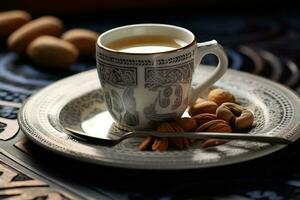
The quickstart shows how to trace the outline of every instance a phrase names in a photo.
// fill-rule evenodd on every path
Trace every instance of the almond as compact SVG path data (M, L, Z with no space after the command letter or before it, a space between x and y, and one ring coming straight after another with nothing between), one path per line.
M201 131L210 132L223 132L227 133L232 132L232 129L226 121L222 120L213 120L206 123L199 127L198 127L196 131L203 132ZM204 148L224 144L228 141L224 140L212 139L208 139L204 141L201 146Z
M194 104L199 103L203 103L201 102L208 101L200 97L198 98L197 98Z
M223 140L211 139L207 139L209 140L205 140L202 144L202 146L201 144L202 148L206 148L220 145L224 144L228 142L227 140Z
M139 146L139 150L144 151L145 150L151 145L153 141L153 137L152 136L148 136Z
M31 15L25 11L21 10L11 10L13 11L0 12L0 39L5 39L12 33L17 29L31 20Z
M95 32L87 29L71 29L63 34L61 37L62 39L71 43L79 50L80 56L89 57L95 56L95 52L97 39L98 37L98 33Z
M209 92L208 96L208 100L215 102L217 105L221 105L221 104L226 102L230 102L234 103L235 102L235 98L229 91L219 88L215 89L214 89Z
M192 117L196 122L198 127L212 120L216 120L217 118L218 117L214 114L206 113L201 113L203 114L199 114Z
M227 122L223 120L212 120L202 125L195 130L198 132L224 132L228 133L232 132L232 129L228 123L229 122Z
M152 150L155 151L162 151L167 150L169 145L168 138L156 138L152 146ZM157 127L157 131L160 132L174 132L174 130L171 125L170 123L164 122L166 123L162 123Z
M62 32L63 28L63 24L61 20L55 17L49 16L44 16L31 21L24 25L19 28L9 36L8 41L8 47L13 51L17 53L22 53L26 48L30 42L31 42L38 37L44 35L48 35L57 36Z
M174 130L171 124L166 122L163 122L165 123L161 123L157 128L157 131L160 132L174 132Z
M215 102L211 101L201 101L201 102L193 104L189 109L188 114L189 112L190 116L194 116L198 114L204 113L208 113L215 114L216 110L218 107L218 106Z
M155 141L152 146L152 150L155 151L164 151L168 149L168 139L166 138L156 138Z
M71 65L75 63L78 56L78 50L70 43L52 36L42 36L35 39L35 40L31 42L27 49L27 53L30 58L39 66L51 69L60 70L68 68Z
M177 149L181 149L189 147L191 143L189 138L187 138L177 137L179 138L169 138L169 144L172 146L176 147ZM170 124L174 130L174 131L179 133L179 137L180 136L181 131L182 132L184 132L184 129L178 124L174 122L171 122Z
M197 128L197 124L195 120L193 118L189 118L185 117L184 118L180 118L175 120L175 123L179 125L183 130L187 132L189 131L193 131Z

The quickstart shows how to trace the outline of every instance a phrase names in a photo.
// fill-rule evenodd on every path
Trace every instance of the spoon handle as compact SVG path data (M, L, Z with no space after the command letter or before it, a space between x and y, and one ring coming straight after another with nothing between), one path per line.
M129 133L130 137L147 136L152 135L150 136L161 137L185 137L193 139L215 139L236 140L243 140L248 141L261 142L279 144L290 144L293 142L292 141L281 137L271 136L260 135L256 135L244 133L230 133L208 132L186 132L182 133L170 132L163 132L143 131L134 131Z

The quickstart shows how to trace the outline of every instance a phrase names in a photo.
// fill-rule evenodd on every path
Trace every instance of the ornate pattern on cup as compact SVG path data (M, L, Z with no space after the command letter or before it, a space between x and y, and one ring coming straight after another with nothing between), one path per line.
M187 106L188 102L187 98L191 82L194 69L193 48L189 48L188 52L173 53L173 55L165 54L170 57L165 58L161 56L159 59L155 60L136 58L132 55L128 58L121 58L111 55L107 55L104 49L97 47L97 67L101 85L105 93L105 98L107 107L114 120L123 126L135 129L150 127L159 122L176 118L182 114Z

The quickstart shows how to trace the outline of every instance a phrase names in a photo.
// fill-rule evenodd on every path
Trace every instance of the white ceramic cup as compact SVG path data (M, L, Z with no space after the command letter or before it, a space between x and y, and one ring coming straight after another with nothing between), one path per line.
M228 59L221 45L214 40L202 43L197 43L194 34L188 30L177 26L161 24L136 24L115 28L101 34L98 39L96 56L98 73L108 110L113 118L121 127L134 130L141 129L146 129L156 125L158 122L171 120L181 116L189 104L197 99L201 92L208 88L220 78L226 71L228 64ZM185 41L186 45L173 50L151 53L135 53L121 52L117 50L108 48L107 44L120 39L134 36L158 36L176 38ZM193 77L195 67L199 67L200 60L207 54L214 54L218 58L219 62L214 72L201 77Z

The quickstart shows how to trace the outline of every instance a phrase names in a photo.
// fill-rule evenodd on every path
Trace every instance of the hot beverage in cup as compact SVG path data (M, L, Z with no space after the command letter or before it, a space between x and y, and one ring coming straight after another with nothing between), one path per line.
M121 52L128 53L155 53L168 51L177 49L182 47L186 45L187 44L186 42L182 40L169 37L164 37L152 35L153 36L149 36L145 35L147 36L135 36L119 39L107 44L107 47Z

